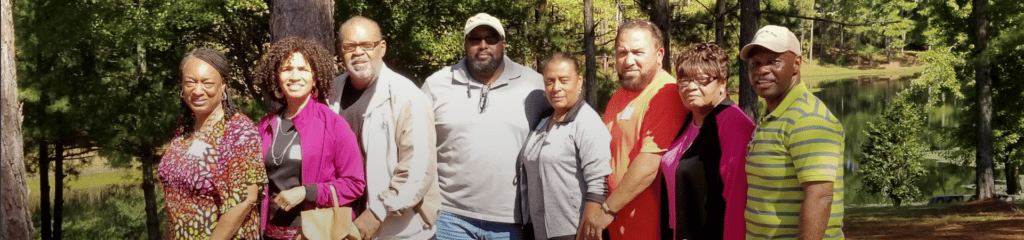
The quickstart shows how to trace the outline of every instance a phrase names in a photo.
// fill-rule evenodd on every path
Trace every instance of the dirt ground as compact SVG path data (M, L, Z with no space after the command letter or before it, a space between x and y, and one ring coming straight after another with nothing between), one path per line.
M997 239L1024 239L1024 205L1020 204L1013 205L997 200L985 200L950 206L945 208L889 212L855 213L847 215L844 230L847 239Z

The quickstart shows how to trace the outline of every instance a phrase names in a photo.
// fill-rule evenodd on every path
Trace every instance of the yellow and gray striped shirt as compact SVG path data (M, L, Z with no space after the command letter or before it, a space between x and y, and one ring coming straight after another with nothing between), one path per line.
M844 143L844 131L840 123L822 102L809 91L804 83L799 83L792 88L778 107L757 126L748 149L746 168L748 183L746 215L747 239L797 239L799 218L804 195L801 183L815 181L833 181L834 196L827 228L825 234L825 239L844 239L842 231L844 211L843 165Z

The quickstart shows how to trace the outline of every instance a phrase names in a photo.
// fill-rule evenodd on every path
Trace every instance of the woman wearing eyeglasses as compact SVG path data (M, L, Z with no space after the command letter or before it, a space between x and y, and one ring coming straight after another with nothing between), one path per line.
M690 111L679 134L667 152L663 155L661 169L666 185L669 215L669 227L673 229L674 239L745 239L744 211L746 200L746 190L745 153L755 126L746 114L728 98L727 85L729 66L728 56L716 43L700 43L689 46L676 60L677 86L683 103Z
M301 238L302 221L314 221L317 219L301 219L300 212L304 210L333 207L331 186L336 190L339 205L345 206L363 194L365 182L362 158L355 136L347 122L328 108L326 102L334 73L331 55L317 43L309 39L287 38L275 43L259 65L257 80L265 94L272 100L284 106L268 113L259 123L259 135L262 140L263 158L270 182L262 208L264 217L264 239L294 239Z
M257 136L256 126L231 100L227 87L231 80L228 62L222 53L208 48L199 48L187 54L180 63L182 115L178 121L174 136L168 145L158 166L158 176L162 184L166 201L166 228L163 239L255 239L259 237L259 223L260 215L257 206L261 190L268 180L260 159L260 140Z

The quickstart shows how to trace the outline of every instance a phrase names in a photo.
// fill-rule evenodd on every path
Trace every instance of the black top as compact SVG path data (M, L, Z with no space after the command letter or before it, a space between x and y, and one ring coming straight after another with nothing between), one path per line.
M293 121L282 117L279 122L278 130L275 134L272 147L264 159L269 181L269 197L270 201L268 215L269 223L278 226L301 227L300 212L309 204L313 203L316 198L316 189L314 184L306 187L306 193L305 202L293 208L289 211L284 211L272 201L282 190L287 190L302 185L302 156L300 144L301 140Z
M353 105L362 95L365 89L361 90L356 89L352 84L352 80L350 76L349 79L346 81L340 97L340 104L342 108L346 109Z
M667 204L676 204L676 239L722 239L724 230L725 200L723 196L724 184L719 169L721 158L721 148L718 129L717 115L734 103L726 99L714 108L705 118L696 137L690 147L686 149L680 158L676 172L676 185L667 187L676 187L676 202ZM688 126L692 120L692 112L684 122L684 126ZM687 128L683 127L677 137L681 136Z

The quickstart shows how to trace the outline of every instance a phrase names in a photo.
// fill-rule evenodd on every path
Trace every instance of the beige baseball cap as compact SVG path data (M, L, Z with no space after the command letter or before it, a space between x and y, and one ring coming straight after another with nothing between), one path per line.
M783 53L787 51L791 51L798 56L801 56L801 46L798 38L787 28L774 25L767 25L757 31L752 42L744 46L740 53L740 57L743 61L749 58L752 50L757 46L760 46L777 53Z
M465 26L464 31L464 38L474 29L480 26L488 26L496 30L501 37L505 39L505 33L502 25L500 20L486 13L479 13L468 20Z

